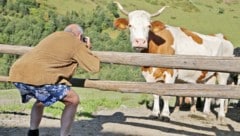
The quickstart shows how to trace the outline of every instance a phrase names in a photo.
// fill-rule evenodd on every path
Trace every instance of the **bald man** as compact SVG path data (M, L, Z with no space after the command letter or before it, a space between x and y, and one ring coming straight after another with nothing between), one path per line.
M77 24L70 24L62 31L55 32L51 34L45 38L37 45L31 50L19 58L12 66L9 73L9 81L13 83L20 92L22 99L23 104L27 102L32 98L37 99L32 108L31 113L30 124L30 128L28 132L28 136L39 136L39 125L41 121L43 115L43 111L45 106L49 106L53 104L58 101L62 102L65 106L61 118L61 123L60 136L69 136L71 128L78 105L80 101L78 94L74 92L71 86L70 80L74 73L77 67L83 68L85 70L89 72L99 72L100 62L98 58L92 54L90 50L91 46L89 37L86 41L83 41L83 31L81 27Z

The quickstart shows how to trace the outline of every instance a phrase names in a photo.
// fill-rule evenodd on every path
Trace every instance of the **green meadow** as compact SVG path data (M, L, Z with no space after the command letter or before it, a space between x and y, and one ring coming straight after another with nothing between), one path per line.
M96 89L80 88L73 88L78 94L80 97L80 104L78 108L78 111L76 115L77 118L86 117L92 117L93 113L99 110L109 109L113 109L121 107L130 108L134 107L138 107L145 104L152 99L150 95L146 94L142 94L124 93L105 91L101 91ZM31 99L28 103L24 104L21 103L21 98L19 93L18 90L14 89L9 89L11 90L0 90L0 113L7 113L29 114L33 103L35 102L35 99ZM63 110L64 106L61 102L57 102L51 106L45 108L45 110L44 115L53 117L60 118L61 114Z

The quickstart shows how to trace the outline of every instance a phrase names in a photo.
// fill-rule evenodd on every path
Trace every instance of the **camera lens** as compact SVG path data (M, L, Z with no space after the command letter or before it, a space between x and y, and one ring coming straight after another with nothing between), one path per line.
M83 37L82 41L86 43L87 43L87 38L85 37Z

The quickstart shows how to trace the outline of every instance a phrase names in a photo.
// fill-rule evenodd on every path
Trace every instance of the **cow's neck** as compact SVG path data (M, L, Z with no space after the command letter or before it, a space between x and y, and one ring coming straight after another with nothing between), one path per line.
M157 45L155 46L159 46L166 42L163 38L157 35L151 31L149 31L149 33L148 44L151 40L152 41Z
M158 49L160 45L161 46L164 42L165 44L165 40L159 36L155 34L151 31L149 31L148 44L148 48L141 51L143 53L157 53L157 47Z
M162 31L155 32L155 33L151 31L149 32L148 45L148 49L147 49L141 52L148 53L155 53L160 54L173 55L175 52L173 48L172 49L173 41L173 37L169 30L165 29L160 30Z

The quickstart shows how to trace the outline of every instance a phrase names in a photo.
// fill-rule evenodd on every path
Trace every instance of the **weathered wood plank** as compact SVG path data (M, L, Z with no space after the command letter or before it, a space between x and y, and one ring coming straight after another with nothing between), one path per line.
M211 85L195 84L169 84L157 83L137 82L115 81L89 80L73 78L75 79L70 80L74 87L96 88L105 91L114 91L126 93L137 93L154 94L169 96L183 96L202 97L223 98L227 98L240 99L240 87L236 86ZM5 82L7 81L7 77L1 76L0 77L0 82Z
M90 88L96 88L101 90L110 91L117 91L125 93L140 93L153 94L157 94L161 96L183 96L200 97L221 98L227 98L240 99L240 87L236 86L213 85L197 84L169 84L157 83L137 82L113 81L106 81L90 80L86 80L84 84L85 87Z
M131 53L115 52L93 51L93 55L94 54L100 58L101 62L108 63L122 64L126 65L145 66L152 66L170 68L184 69L201 70L215 71L224 72L235 72L240 73L240 57L223 57L217 56L219 57L213 56L209 57L205 56L180 55L166 55L143 53ZM31 49L31 47L19 46L8 45L0 44L0 53L16 54L21 55L25 53Z
M0 53L11 54L21 55L27 52L31 49L33 48L31 47L24 46L18 45L10 45L0 44Z
M0 82L7 82L8 81L8 77L6 76L0 76Z

